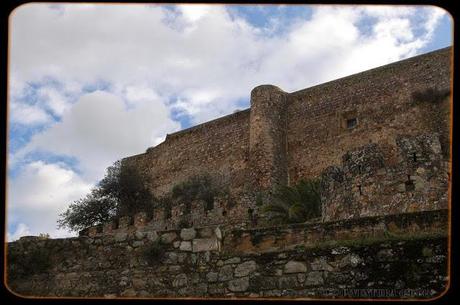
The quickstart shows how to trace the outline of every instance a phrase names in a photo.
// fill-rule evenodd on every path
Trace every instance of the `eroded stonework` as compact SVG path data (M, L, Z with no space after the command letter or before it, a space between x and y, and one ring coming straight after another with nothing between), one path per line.
M123 160L139 169L149 190L157 197L165 196L174 185L198 174L207 174L230 190L228 196L216 197L210 209L204 201L192 200L190 208L178 202L171 206L156 206L152 215L142 212L83 230L77 238L45 239L27 236L8 244L7 284L11 291L25 297L43 296L86 297L132 297L155 298L162 297L271 298L275 297L324 299L337 298L365 299L384 298L428 299L441 295L449 286L449 231L448 190L450 179L450 120L451 48L446 48L289 94L271 85L257 86L251 93L251 108L167 136L165 141L141 154ZM266 200L277 185L293 185L301 179L320 178L321 184L322 218L311 222L268 227L263 218L254 221L259 214L258 196Z
M233 225L252 226L265 224L262 217L255 224L250 220L260 215L255 197L267 198L277 185L293 184L302 179L325 177L323 185L327 187L323 195L323 220L344 219L356 217L438 209L447 207L449 159L449 140L451 67L451 48L440 50L353 75L292 93L287 93L272 85L257 86L251 93L251 108L169 135L163 143L148 149L146 153L126 158L123 162L133 165L143 173L146 184L153 194L160 197L170 192L174 185L196 174L207 174L230 190L231 199L217 198L212 209L207 209L204 202L193 202L191 210L177 203L171 207L158 206L153 215L147 215L157 229L167 230L180 227L184 223L190 226L219 225ZM424 92L433 92L431 96L424 97Z

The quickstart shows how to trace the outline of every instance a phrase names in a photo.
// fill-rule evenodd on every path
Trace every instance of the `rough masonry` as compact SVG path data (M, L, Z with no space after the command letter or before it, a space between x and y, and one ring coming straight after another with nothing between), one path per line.
M168 135L163 143L148 149L145 153L125 158L124 163L133 165L141 171L148 187L158 197L170 192L174 185L196 174L208 174L228 186L232 194L233 201L218 200L212 210L205 210L202 203L197 203L192 210L195 215L186 215L183 207L173 206L169 218L160 206L154 219L158 229L176 229L183 218L187 218L191 225L248 223L249 212L258 213L254 198L259 193L269 193L278 185L294 184L301 179L326 177L322 219L327 220L446 208L449 167L449 140L451 67L451 48L447 48L422 55L291 93L271 85L263 85L251 90L251 108Z
M165 141L141 154L126 158L122 161L139 169L149 190L158 197L168 194L173 186L197 174L207 174L228 188L232 199L217 196L210 210L201 200L192 200L189 210L182 204L156 207L151 215L142 212L83 230L78 238L44 239L37 237L24 237L7 245L7 286L12 292L24 297L44 296L85 297L157 297L272 298L343 298L430 299L441 295L449 285L449 227L450 135L451 47L439 50L288 94L273 85L263 85L251 90L251 108L167 136ZM274 226L261 222L256 225L250 222L250 215L258 212L257 195L267 199L277 186L294 184L302 179L321 179L322 218L308 223Z

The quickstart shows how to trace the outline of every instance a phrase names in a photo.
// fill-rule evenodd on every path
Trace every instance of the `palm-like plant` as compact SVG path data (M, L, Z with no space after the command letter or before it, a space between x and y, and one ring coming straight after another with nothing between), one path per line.
M318 180L301 180L296 185L290 186L281 186L276 190L271 199L271 201L263 206L262 211L266 214L269 221L276 224L301 223L320 216L321 214L321 205L319 189L320 184Z

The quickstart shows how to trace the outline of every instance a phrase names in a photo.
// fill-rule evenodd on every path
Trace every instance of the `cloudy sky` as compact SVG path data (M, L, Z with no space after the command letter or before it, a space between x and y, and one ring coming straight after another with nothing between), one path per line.
M234 6L212 5L152 5L26 4L16 9L10 17L8 178L7 217L9 241L24 235L49 233L53 238L76 235L56 228L57 216L73 201L85 195L104 174L105 168L122 157L143 152L162 141L166 134L249 107L249 95L252 88L262 84L274 84L289 92L451 45L452 20L444 10L431 6L290 6L260 5Z

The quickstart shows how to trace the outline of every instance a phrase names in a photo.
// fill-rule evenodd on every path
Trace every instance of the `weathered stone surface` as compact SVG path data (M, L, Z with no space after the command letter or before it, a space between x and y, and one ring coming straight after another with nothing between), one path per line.
M358 255L354 254L348 254L340 260L338 266L340 267L338 268L343 268L347 266L349 266L356 267L360 262L361 264L362 260Z
M169 244L173 242L177 237L177 234L173 232L169 232L171 233L165 233L161 235L161 242L165 244Z
M204 238L209 238L213 236L214 234L214 230L210 227L207 227L199 229L199 237Z
M243 292L247 290L249 286L249 277L242 277L237 279L231 280L228 283L228 288L230 291L237 292Z
M225 281L229 280L233 278L233 269L231 265L226 265L220 268L218 280L221 281Z
M321 257L313 260L313 261L310 265L312 270L316 271L321 270L329 271L333 271L335 269L330 265L328 264L325 257Z
M146 236L148 240L153 242L157 240L158 239L158 235L156 231L151 231L153 232L148 232L147 231Z
M180 237L184 240L186 241L191 240L196 237L196 230L193 228L185 228L181 230Z
M146 283L144 279L142 279L136 278L132 280L133 287L136 289L144 289L146 287Z
M223 264L236 264L241 262L241 259L238 257L235 257L228 259L223 262Z
M188 279L186 274L182 273L182 274L177 275L174 280L172 284L174 288L182 287L187 285Z
M217 227L214 231L215 235L218 240L222 240L222 233L219 227Z
M166 258L166 259L165 263L172 264L176 264L178 261L178 254L174 252L169 252L165 254Z
M140 231L136 231L135 234L135 238L138 240L142 240L146 234L145 232Z
M210 282L216 282L218 279L218 273L214 272L209 272L206 277L207 281Z
M115 234L114 238L116 242L122 242L126 240L128 236L128 234L126 233L118 233L116 234Z
M133 247L136 248L144 245L144 242L142 241L133 241L132 244Z
M376 257L378 261L390 261L394 260L394 256L393 249L382 249L377 253L377 257Z
M218 245L218 241L215 239L209 238L211 239L194 239L192 242L192 251L195 252L212 251L216 251L219 249Z
M322 277L322 272L316 271L312 271L307 274L307 276L306 280L304 284L307 286L315 286L322 285L324 282L323 275Z
M444 162L450 161L443 151L449 148L449 95L451 75L451 49L446 49L292 93L287 93L272 85L257 86L251 93L251 108L167 136L164 143L147 149L145 153L123 159L125 163L141 170L152 192L161 196L168 192L174 184L199 173L222 174L226 178L224 187L228 187L232 194L244 189L262 190L269 189L278 184L295 183L304 178L324 174L323 220L334 220L447 208L447 172ZM253 227L257 221L253 200L244 200L250 195L242 195L233 206L227 198L217 198L210 208L202 202L192 202L190 212L186 216L185 205L175 202L168 214L164 206L155 209L151 225L157 230L177 229L185 216L188 223L198 227L211 224L224 225L243 222ZM120 219L120 229L130 224ZM332 171L323 172L327 166L336 166ZM248 208L255 213L249 217Z
M307 270L306 264L304 262L294 261L289 261L284 267L284 273L297 273L306 272Z
M180 249L182 251L192 251L192 243L189 241L182 241L180 244L179 250Z
M248 261L238 265L235 269L235 277L241 277L246 276L250 274L256 270L257 266L258 265L254 262L256 261Z
M285 276L282 276L278 278L278 288L283 289L291 289L295 288L300 287L300 285L297 279L297 276L295 275L289 275Z

